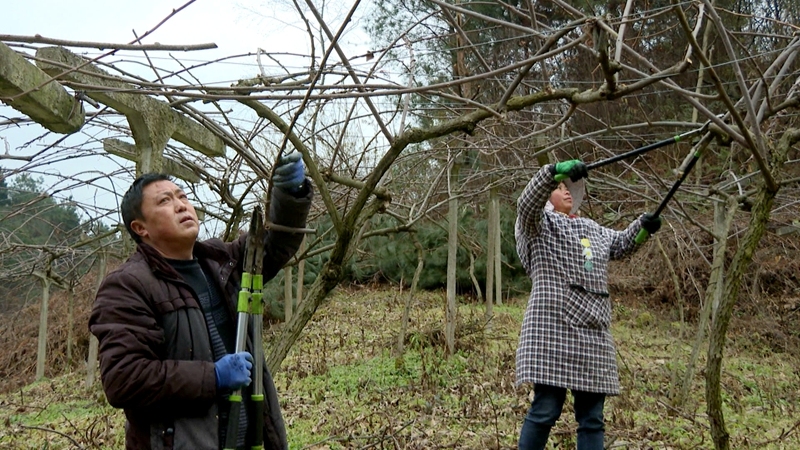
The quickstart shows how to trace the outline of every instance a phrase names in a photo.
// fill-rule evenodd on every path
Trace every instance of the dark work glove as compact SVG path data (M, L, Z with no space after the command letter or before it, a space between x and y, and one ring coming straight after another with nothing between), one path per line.
M305 176L304 165L301 153L295 151L288 155L282 156L279 160L275 169L273 177L273 185L287 193L295 194L301 190L305 181Z
M576 159L557 163L553 166L551 170L555 180L560 182L567 178L574 182L579 180L588 176L588 170L586 165L581 161Z
M253 359L249 352L238 352L240 353L227 354L215 363L216 385L218 389L222 389L237 390L250 384L251 380L251 371Z
M655 233L660 229L661 225L661 220L660 216L656 216L651 213L645 213L640 220L642 228L648 232L651 235Z

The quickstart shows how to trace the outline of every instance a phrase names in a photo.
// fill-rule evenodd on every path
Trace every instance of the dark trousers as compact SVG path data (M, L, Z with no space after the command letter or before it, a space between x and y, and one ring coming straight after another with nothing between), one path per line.
M545 449L551 428L560 416L566 396L566 389L558 387L537 384L534 388L534 398L524 420L519 441L519 450L541 450ZM602 450L604 445L604 423L603 412L606 394L578 391L573 390L575 417L578 423L577 438L577 450Z

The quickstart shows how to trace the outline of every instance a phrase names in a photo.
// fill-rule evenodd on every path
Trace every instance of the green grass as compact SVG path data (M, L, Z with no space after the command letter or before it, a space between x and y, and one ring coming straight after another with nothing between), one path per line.
M441 333L444 297L441 293L422 293L414 301L403 355L393 354L405 297L388 290L338 290L318 312L275 377L293 449L397 448L410 449L441 448L476 449L515 448L519 428L529 402L527 389L514 386L514 355L524 302L496 307L491 330L483 331L484 309L461 301L457 353L447 358ZM607 446L622 449L713 449L705 409L703 372L706 352L702 351L693 387L686 404L677 409L669 402L673 379L684 372L690 354L694 331L630 306L616 306L613 332L616 340L623 394L606 402ZM746 332L732 335L725 356L722 378L726 426L731 435L732 448L800 449L798 402L800 395L799 361L788 353L775 353L749 340ZM85 390L82 375L76 373L30 385L20 391L0 396L0 448L19 449L122 448L124 421L121 411L109 407L98 385ZM576 426L569 401L551 436L551 448L573 449ZM278 335L273 329L266 342Z

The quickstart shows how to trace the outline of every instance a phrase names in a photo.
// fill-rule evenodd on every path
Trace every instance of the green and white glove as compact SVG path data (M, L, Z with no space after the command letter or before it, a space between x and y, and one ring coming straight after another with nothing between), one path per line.
M640 221L642 228L646 230L650 235L654 234L660 229L662 222L660 216L656 216L651 213L646 213L641 217Z
M568 178L572 181L575 182L588 176L588 167L581 161L576 159L574 160L570 160L557 163L551 167L551 172L553 175L555 180L560 182Z
M638 244L642 243L649 236L655 233L660 229L662 222L661 218L651 213L644 213L640 219L641 228L634 241Z

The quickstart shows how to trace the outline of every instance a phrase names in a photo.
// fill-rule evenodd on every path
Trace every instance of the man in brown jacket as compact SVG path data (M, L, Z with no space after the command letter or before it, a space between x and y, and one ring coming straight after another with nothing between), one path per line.
M88 327L100 342L100 366L104 390L111 405L124 409L126 417L126 449L168 449L215 450L221 448L227 427L228 395L234 390L248 386L251 378L252 346L248 341L248 352L234 353L236 325L235 299L240 287L246 234L231 243L213 239L198 241L199 224L196 213L184 192L164 174L147 174L136 179L122 200L121 211L126 228L137 244L137 250L127 261L104 279L94 303ZM281 159L275 172L269 220L274 223L295 228L304 227L311 201L312 191L299 154L295 152ZM273 380L264 367L264 449L288 449L285 428ZM264 281L270 280L297 251L303 234L269 230L265 240L263 268ZM237 449L252 446L252 419L247 402L242 410Z

